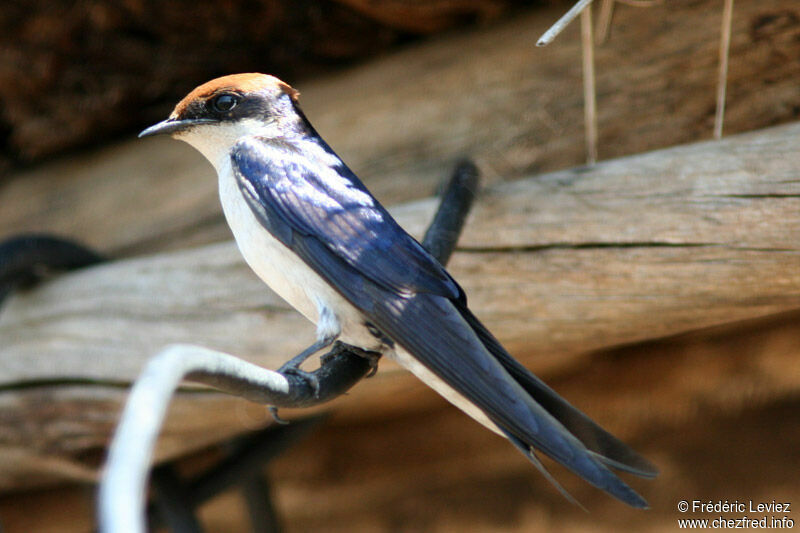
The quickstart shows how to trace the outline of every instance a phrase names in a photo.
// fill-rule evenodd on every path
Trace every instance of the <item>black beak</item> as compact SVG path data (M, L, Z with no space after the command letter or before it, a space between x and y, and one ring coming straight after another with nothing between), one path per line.
M186 130L197 125L213 123L217 122L217 120L205 118L179 120L170 118L147 128L137 135L139 138L163 134L170 134Z

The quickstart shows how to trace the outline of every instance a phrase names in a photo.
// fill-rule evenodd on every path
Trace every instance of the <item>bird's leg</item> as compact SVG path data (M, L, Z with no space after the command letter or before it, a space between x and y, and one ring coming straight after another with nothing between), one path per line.
M309 347L283 365L278 370L279 373L290 373L301 377L307 381L312 388L316 397L319 392L319 380L314 374L300 370L299 367L304 361L314 354L334 343L341 333L341 324L338 318L332 309L322 302L318 302L317 341Z
M368 361L370 369L364 377L372 377L377 373L379 360L383 354L376 351L370 351L338 341L335 341L336 337L321 339L280 367L276 372L284 374L293 374L302 377L309 385L313 391L314 398L318 398L320 391L320 379L316 373L307 372L297 368L310 356L335 342L333 348L320 357L321 368L343 353L354 354ZM289 422L279 416L277 406L269 406L268 411L277 424L288 424Z
M293 374L300 377L306 381L312 390L314 398L318 398L320 391L320 380L316 374L302 370L298 367L314 354L334 343L341 333L341 325L335 313L325 305L319 302L318 309L317 334L318 340L302 352L288 361L278 369L278 373L285 374ZM282 424L287 423L277 414L277 408L273 406L268 409L275 421Z
M334 343L336 336L327 336L320 339L284 364L276 371L279 373L291 373L303 377L315 391L315 395L319 388L319 379L311 373L302 370L298 367L314 354Z
M327 336L322 338L282 365L277 371L279 374L294 374L304 379L312 389L314 398L318 397L320 388L320 382L318 377L314 374L300 369L299 366L315 353L331 345L336 340L336 336ZM280 417L276 406L269 406L268 411L276 423L281 424L288 424L288 421Z

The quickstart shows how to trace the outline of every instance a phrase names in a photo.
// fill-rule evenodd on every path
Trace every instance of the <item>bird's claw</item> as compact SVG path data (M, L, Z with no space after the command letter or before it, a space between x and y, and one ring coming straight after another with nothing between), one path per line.
M305 371L293 366L287 366L285 365L278 370L279 373L287 375L294 375L303 379L312 389L314 398L319 398L320 386L320 380L315 374Z
M378 369L378 364L382 354L380 352L370 351L358 349L356 352L358 355L364 358L368 361L370 368L369 372L364 376L367 378L371 378L377 373Z
M278 424L284 425L288 425L290 423L278 415L278 408L275 406L269 406L268 411L272 417L274 421Z
M378 368L378 363L380 356L369 356L368 359L370 367L370 371L366 374L365 378L370 378L377 374Z

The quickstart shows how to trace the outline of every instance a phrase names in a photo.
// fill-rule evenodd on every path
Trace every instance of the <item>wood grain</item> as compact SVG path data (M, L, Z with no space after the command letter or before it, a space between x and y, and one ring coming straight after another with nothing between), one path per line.
M552 45L541 49L533 45L544 30L563 12L563 5L529 12L497 25L442 37L338 74L296 84L307 115L331 145L384 202L393 203L429 196L458 158L467 155L478 161L487 182L515 180L541 172L580 165L585 160L578 27L571 27ZM131 142L19 173L0 184L0 237L26 230L56 231L84 241L114 256L125 256L218 241L229 238L218 204L216 183L210 166L188 147L168 139ZM712 137L720 9L716 2L682 0L646 10L621 5L616 9L610 41L595 50L598 98L599 155L602 160ZM725 126L727 133L747 131L798 119L800 62L789 60L800 55L800 8L793 0L768 0L737 4L734 20ZM184 94L196 83L187 79Z
M800 308L800 254L793 242L800 233L800 162L793 154L800 123L712 142L679 147L492 187L479 198L450 269L465 288L473 309L511 350L536 372L557 380L585 364L588 352ZM243 263L232 242L114 262L64 276L10 299L0 314L0 429L0 447L29 459L4 462L6 485L40 482L43 476L85 477L95 465L86 458L105 444L124 393L124 385L135 377L146 358L169 342L189 342L232 353L274 369L311 340L313 327L270 293ZM658 416L685 417L695 399L720 391L720 406L735 405L754 391L766 399L792 394L799 387L792 349L770 353L752 363L753 372L731 374L722 367L708 372L718 384L708 390L708 380L693 388L685 373L677 372L655 389L649 380L612 394L602 385L583 400L603 412L619 413L618 428ZM159 457L173 456L269 419L263 407L199 390L180 398L167 425ZM337 404L352 417L399 412L430 401L427 392L398 368L384 362L377 377L366 381ZM392 211L403 225L419 235L436 205L432 199L401 206ZM654 362L637 354L628 360L627 382L633 383L645 367L671 369L670 361ZM665 399L650 404L632 397L663 389ZM682 409L670 391L685 390L690 406ZM64 463L62 468L31 467L55 456Z

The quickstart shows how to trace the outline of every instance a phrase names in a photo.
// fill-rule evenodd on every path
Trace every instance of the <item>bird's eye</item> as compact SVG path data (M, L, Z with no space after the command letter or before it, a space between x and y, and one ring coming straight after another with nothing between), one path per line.
M230 111L238 104L239 98L238 96L233 94L228 93L224 93L219 95L212 99L211 103L213 110L221 113L225 113Z

